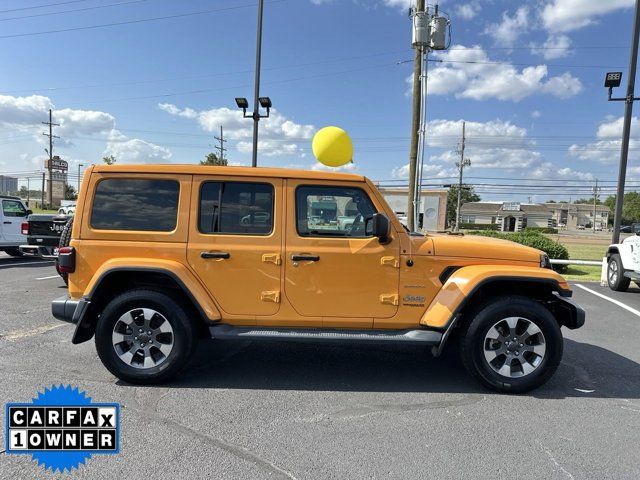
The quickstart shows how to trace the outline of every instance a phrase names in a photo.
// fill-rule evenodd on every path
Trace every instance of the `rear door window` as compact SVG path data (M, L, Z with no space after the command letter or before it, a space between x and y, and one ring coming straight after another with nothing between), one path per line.
M274 190L273 185L260 183L236 182L204 182L201 187L200 198L199 229L201 233L210 234L218 233L225 234L267 235L271 233L273 228L273 212Z
M109 230L149 231L168 232L176 229L179 198L179 182L174 180L142 179L124 179L114 178L100 181L97 185L93 201L90 223L93 229Z

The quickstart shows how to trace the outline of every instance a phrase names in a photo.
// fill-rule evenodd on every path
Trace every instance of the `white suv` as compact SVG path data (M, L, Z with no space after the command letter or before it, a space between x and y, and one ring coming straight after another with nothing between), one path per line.
M19 197L4 196L0 196L0 251L3 251L12 256L22 256L18 248L26 240L26 236L22 234L21 227L23 223L31 212Z

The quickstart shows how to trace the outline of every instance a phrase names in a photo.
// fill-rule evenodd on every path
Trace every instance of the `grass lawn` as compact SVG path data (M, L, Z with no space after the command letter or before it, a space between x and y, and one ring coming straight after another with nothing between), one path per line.
M33 213L36 214L56 214L57 212L57 210L47 210L39 208L32 208Z
M568 250L570 259L589 260L601 261L605 254L609 243L600 245L591 243L565 242L560 241ZM568 271L562 274L570 281L599 281L601 273L601 266L569 265Z

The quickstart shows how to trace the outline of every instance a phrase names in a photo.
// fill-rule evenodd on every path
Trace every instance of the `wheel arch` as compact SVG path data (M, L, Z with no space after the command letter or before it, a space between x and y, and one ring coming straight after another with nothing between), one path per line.
M552 270L497 266L481 270L477 267L464 267L456 271L444 284L423 315L420 324L426 327L447 331L454 327L457 329L467 324L475 311L492 298L509 295L519 295L534 299L544 304L552 313L560 325L564 325L570 328L579 328L584 322L583 310L567 298L573 294L565 280Z
M79 321L72 342L75 344L90 340L94 335L99 315L111 299L120 294L136 288L146 288L162 292L176 298L188 311L203 335L207 333L206 327L218 321L221 317L217 307L200 291L194 292L193 279L187 279L188 284L174 271L165 268L146 266L125 267L121 266L107 269L99 274L83 298L90 304Z

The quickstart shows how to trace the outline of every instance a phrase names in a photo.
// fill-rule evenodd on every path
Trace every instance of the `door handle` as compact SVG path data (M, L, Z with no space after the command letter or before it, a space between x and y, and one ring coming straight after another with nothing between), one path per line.
M210 252L204 251L199 255L204 259L228 259L230 258L230 254L226 252Z
M291 260L294 261L319 261L320 257L318 255L304 254L292 254L291 256Z
M7 224L12 224L12 222L10 221L5 221L2 223Z

